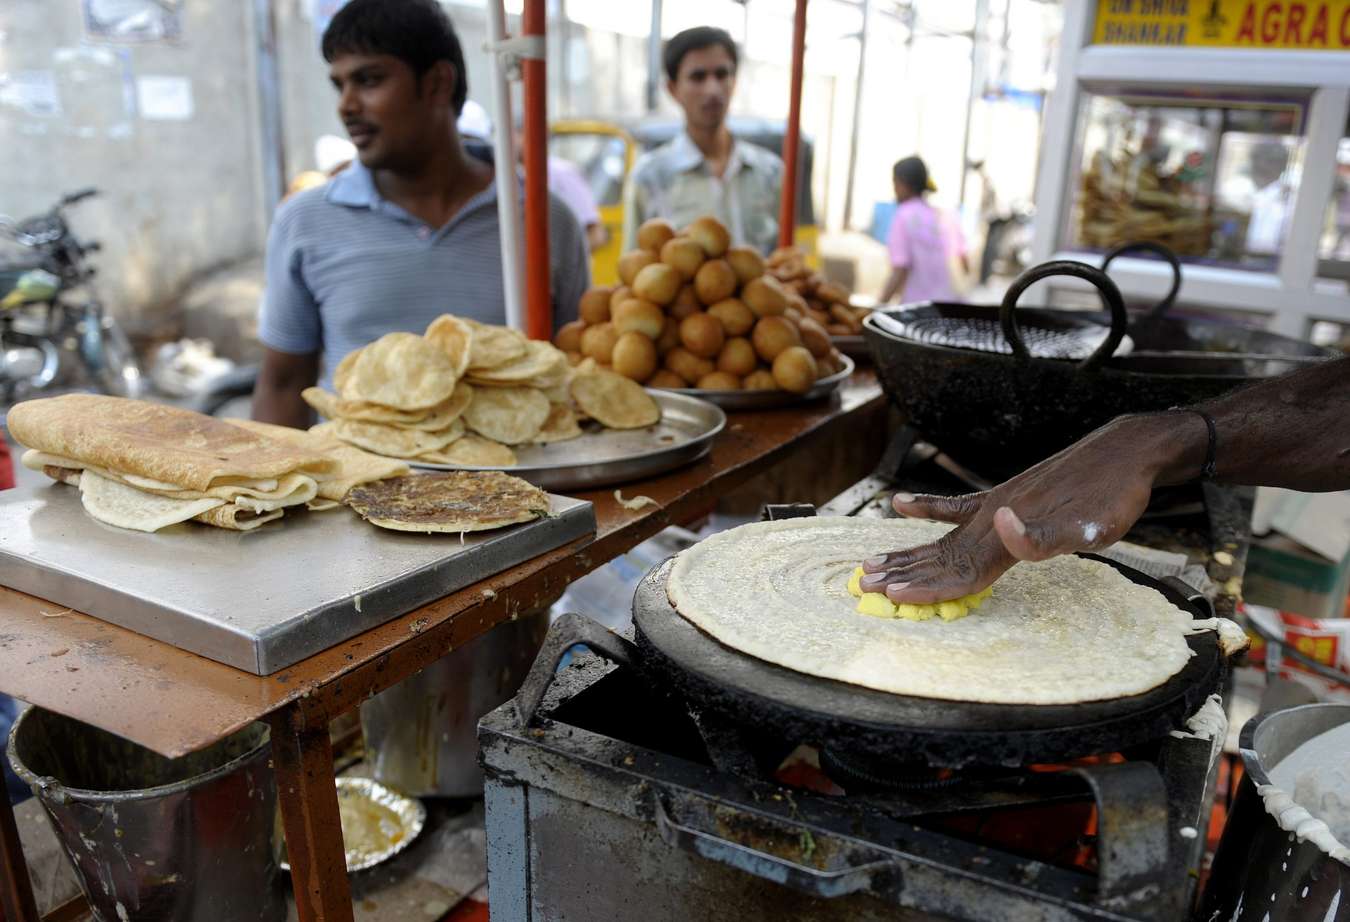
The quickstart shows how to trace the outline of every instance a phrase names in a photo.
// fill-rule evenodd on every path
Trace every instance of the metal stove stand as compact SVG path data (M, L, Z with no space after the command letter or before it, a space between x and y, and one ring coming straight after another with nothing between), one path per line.
M1221 742L1166 735L1091 765L1081 762L1053 771L1000 768L926 774L922 766L900 784L873 783L894 775L895 761L879 768L819 753L824 773L812 782L774 772L801 742L733 725L722 715L699 711L652 679L638 646L579 616L567 615L556 625L519 697L483 718L479 732L486 783L489 890L493 922L587 919L645 922L697 919L892 920L1168 920L1184 919L1191 913L1215 789ZM902 431L877 472L821 509L822 514L885 515L893 491L965 492L970 485L944 465L936 452ZM1222 518L1241 523L1242 497L1220 492L1214 500L1206 492L1197 521L1158 532L1207 560L1224 547L1240 570L1247 543L1238 526L1225 532ZM1084 821L1095 806L1095 832L1063 844L1065 810ZM578 642L592 649L556 675L551 667ZM1215 607L1231 612L1233 584L1216 580ZM778 516L807 510L776 509Z
M893 920L1177 920L1188 915L1214 789L1218 751L1207 741L1167 736L1138 761L1081 767L1058 773L1006 773L930 789L830 796L717 766L698 727L678 703L653 692L636 669L583 654L549 688L531 725L523 725L515 703L504 705L479 724L486 783L489 889L493 922L581 919L650 922L696 919ZM1011 809L1051 808L1072 804L1097 804L1096 872L986 843L951 826ZM1038 814L1033 810L1024 819L1034 839Z

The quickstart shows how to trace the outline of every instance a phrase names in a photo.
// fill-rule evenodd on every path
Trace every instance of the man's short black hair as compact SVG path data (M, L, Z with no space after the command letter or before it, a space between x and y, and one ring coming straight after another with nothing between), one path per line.
M347 53L392 55L409 66L418 80L438 61L446 60L454 67L456 80L451 105L457 117L467 97L467 78L462 48L451 21L437 0L350 0L332 19L322 38L322 55L330 64L336 56Z
M714 46L722 46L731 58L733 73L738 67L738 51L735 43L728 31L713 27L701 26L685 30L674 36L665 43L663 54L663 64L669 80L673 82L677 80L680 66L685 56L691 52Z

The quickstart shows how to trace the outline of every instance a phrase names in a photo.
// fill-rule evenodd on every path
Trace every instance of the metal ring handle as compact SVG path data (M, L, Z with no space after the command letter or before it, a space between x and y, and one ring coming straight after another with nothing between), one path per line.
M1132 763L1080 766L1068 769L1087 782L1096 804L1098 817L1098 903L1113 901L1125 910L1146 906L1157 900L1156 891L1150 895L1150 888L1167 884L1169 866L1167 790L1157 769L1149 763Z
M1111 325L1107 337L1096 350L1078 365L1080 371L1092 370L1114 354L1115 350L1124 337L1128 323L1128 317L1120 291L1107 275L1099 269L1082 262L1071 260L1055 260L1032 267L1020 275L1009 287L1000 306L1000 325L1015 357L1023 363L1032 359L1015 320L1015 308L1020 296L1033 284L1044 279L1057 276L1075 277L1089 282L1097 288L1111 312Z
M568 612L556 619L550 627L538 654L516 696L515 700L520 728L526 728L531 724L556 674L558 666L567 652L577 644L584 644L616 664L633 667L638 661L637 648L631 641L609 630L597 622L578 613Z
M873 888L875 876L881 872L899 873L896 864L885 858L835 870L825 871L734 842L678 822L671 817L662 795L658 794L651 799L660 836L669 844L696 855L820 898L836 898Z
M1172 270L1173 278L1170 290L1155 306L1148 311L1143 321L1147 322L1161 318L1170 310L1180 290L1182 282L1182 272L1180 260L1174 251L1163 244L1153 241L1135 241L1122 244L1109 251L1103 258L1101 269L1104 273L1115 258L1124 254L1137 252L1150 253L1158 256L1168 263Z

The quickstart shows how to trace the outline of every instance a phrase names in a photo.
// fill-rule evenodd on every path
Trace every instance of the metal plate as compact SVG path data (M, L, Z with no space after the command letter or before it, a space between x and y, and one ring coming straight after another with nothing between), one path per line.
M0 493L0 584L75 609L205 657L259 675L269 674L391 619L596 530L591 503L552 495L551 517L498 530L474 533L421 535L373 527L345 508L319 513L296 513L247 533L188 523L149 533L119 529L91 519L82 508L78 490L61 484L38 484Z
M737 722L779 731L784 738L810 739L845 751L895 758L898 753L938 765L1019 764L1054 761L1111 751L1153 739L1181 725L1219 685L1224 664L1215 635L1211 631L1186 638L1195 654L1167 683L1141 695L1073 705L999 705L897 695L796 672L741 653L712 638L676 612L665 594L670 561L645 576L634 597L633 614L645 669L701 706L712 707ZM1153 588L1198 618L1204 614L1172 588L1104 558L1097 557L1133 581Z
M349 873L368 869L384 862L406 849L420 834L426 824L427 812L421 801L404 795L372 779L349 777L336 778L339 807L378 813L382 819L380 826L385 840L375 843L354 841L355 831L343 823L346 868ZM291 870L283 837L279 865L288 874Z
M662 409L662 420L654 426L628 430L607 429L594 422L582 424L586 434L579 438L550 444L517 447L518 465L507 468L488 468L409 462L414 467L441 470L502 470L549 490L581 490L654 476L697 460L710 450L712 441L727 423L723 410L702 398L702 392L673 392L648 389Z
M846 356L852 359L857 363L871 363L871 353L862 334L855 335L842 335L830 337L832 345Z
M818 380L806 394L798 395L780 390L745 390L723 391L695 389L672 389L653 392L683 395L701 398L727 411L747 411L773 409L821 399L835 392L843 382L854 373L856 365L849 356L843 355L844 369L834 374Z

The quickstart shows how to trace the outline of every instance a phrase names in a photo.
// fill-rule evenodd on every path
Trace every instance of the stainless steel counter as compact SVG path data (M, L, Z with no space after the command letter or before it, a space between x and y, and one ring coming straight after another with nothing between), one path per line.
M233 532L188 522L150 534L106 526L84 513L78 490L59 484L41 484L0 492L0 584L69 607L257 675L269 674L420 606L595 531L595 515L591 503L551 495L551 517L495 531L465 534L409 534L374 528L346 508L320 513L292 513L253 532Z

